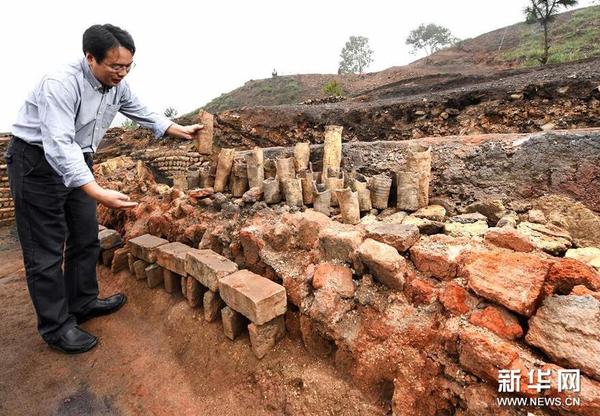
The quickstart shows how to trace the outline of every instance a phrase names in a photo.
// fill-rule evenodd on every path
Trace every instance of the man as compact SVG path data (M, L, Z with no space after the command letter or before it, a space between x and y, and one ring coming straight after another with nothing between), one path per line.
M6 155L11 192L14 200L17 228L22 248L29 291L37 315L39 333L50 346L66 353L86 352L97 344L97 338L77 326L91 318L116 312L126 301L125 294L117 294L105 299L99 299L95 265L99 255L98 226L96 216L96 201L110 208L130 208L137 204L120 192L103 188L95 182L91 169L93 154L118 111L143 126L150 128L157 137L167 135L189 139L202 125L181 126L147 109L137 98L123 79L133 67L134 41L128 32L110 24L90 26L83 35L83 59L45 76L30 94L21 108L12 132L13 136Z

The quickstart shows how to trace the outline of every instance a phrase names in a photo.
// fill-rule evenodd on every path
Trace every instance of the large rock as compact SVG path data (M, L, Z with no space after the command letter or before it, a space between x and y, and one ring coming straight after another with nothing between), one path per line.
M136 257L145 261L149 263L154 263L156 260L156 248L162 245L169 243L167 240L149 234L145 234L131 239L128 242L131 253Z
M436 235L429 237L423 237L414 245L410 248L410 256L417 269L422 272L442 280L447 280L456 277L460 260L467 252L484 250L481 245L466 238L456 238L445 235Z
M535 309L537 301L550 266L550 262L532 254L503 251L487 252L470 255L458 274L467 279L469 288L479 295L500 304L513 311L526 316L531 316Z
M481 200L467 206L466 209L466 213L479 213L483 215L488 219L490 223L495 224L506 214L506 209L501 200L497 199L488 199L484 200Z
M241 270L219 280L219 292L222 298L229 307L245 316L257 325L261 325L285 313L287 306L286 292L284 287L268 279L253 273L247 270Z
M345 298L350 298L354 296L355 286L352 277L352 270L346 266L327 263L323 263L316 267L313 275L312 282L313 288L317 290L326 287L330 287L341 296Z
M570 258L578 260L589 265L593 267L597 270L600 270L600 248L596 247L586 247L584 248L568 249L565 255L566 258Z
M558 363L569 368L576 368L600 381L600 301L590 296L553 296L545 299L535 316L529 320L529 330L526 336L526 341L530 344L540 348L550 357Z
M418 227L411 224L400 224L396 223L392 224L387 224L377 223L368 225L365 228L367 232L367 237L386 244L390 245L400 252L403 252L407 250L419 240L420 234Z
M319 245L323 258L327 261L340 261L350 263L354 260L354 253L364 239L364 231L357 227L350 225L336 223L332 223L329 227L323 228L319 234Z
M331 221L329 217L319 212L309 209L300 214L300 218L298 222L298 236L297 234L298 245L302 248L309 250L315 248L318 244L320 231L331 223Z
M360 246L357 251L360 262L370 271L377 280L389 287L395 289L402 289L406 275L409 271L406 260L402 257L394 247L371 239L366 239Z
M434 221L444 221L446 214L446 210L443 206L439 205L429 205L429 206L421 208L412 214L415 217L428 219Z
M109 250L116 247L121 245L123 242L121 235L115 230L109 229L105 229L98 232L98 237L100 244L100 248L103 250Z
M531 252L535 248L528 238L523 235L513 228L507 227L502 227L500 228L494 227L487 230L484 236L485 241L499 247L505 248L520 252Z
M593 268L577 260L568 258L562 258L552 264L542 290L546 296L554 294L567 295L576 285L582 285L593 291L600 291L600 274Z
M188 252L186 257L185 270L188 275L192 276L202 284L214 292L218 292L218 281L224 277L237 271L238 269L237 264L211 250L198 250Z
M471 213L467 214L464 214L451 217L449 221L444 224L444 233L454 237L466 237L470 238L483 236L488 229L487 218L481 214L477 213Z
M521 222L517 227L518 231L529 239L530 242L537 248L550 254L558 256L566 252L566 250L572 246L572 241L570 235L564 230L551 224L544 225L530 222Z

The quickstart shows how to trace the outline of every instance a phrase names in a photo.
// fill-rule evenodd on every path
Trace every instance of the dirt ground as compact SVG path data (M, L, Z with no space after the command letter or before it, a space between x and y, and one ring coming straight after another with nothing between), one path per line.
M36 320L26 285L21 257L14 227L0 228L0 254L3 260L0 273L0 415L243 415L379 415L389 413L389 405L374 397L368 397L333 367L332 363L308 355L300 341L287 337L262 360L256 359L251 350L247 333L232 342L224 336L220 322L208 323L204 321L201 309L190 309L180 296L172 296L159 289L148 289L145 282L136 281L125 271L113 276L108 269L99 265L98 270L102 296L122 291L128 295L128 304L116 314L87 322L82 327L100 337L99 346L85 354L72 356L64 355L48 348L36 332Z

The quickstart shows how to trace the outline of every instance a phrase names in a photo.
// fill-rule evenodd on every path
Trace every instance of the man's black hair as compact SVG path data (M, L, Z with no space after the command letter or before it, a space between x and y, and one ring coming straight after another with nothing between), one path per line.
M102 62L106 55L108 50L112 48L121 46L127 49L134 55L135 53L135 45L132 36L126 31L116 26L109 24L102 25L93 25L86 30L83 35L83 50L84 54L90 52L98 63Z

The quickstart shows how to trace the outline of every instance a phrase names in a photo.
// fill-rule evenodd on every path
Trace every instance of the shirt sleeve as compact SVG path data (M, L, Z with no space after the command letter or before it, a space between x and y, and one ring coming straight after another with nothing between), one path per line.
M51 167L60 175L65 186L70 187L79 187L95 180L85 161L81 147L75 141L75 124L77 100L74 93L69 91L59 80L47 79L42 84L38 94L38 108L42 137L42 142L46 158Z
M166 117L153 112L145 106L131 90L127 84L125 84L125 88L120 100L120 108L119 110L122 114L136 122L142 126L152 130L156 138L162 137L173 122Z

